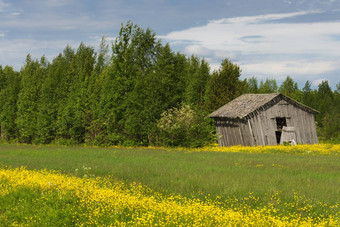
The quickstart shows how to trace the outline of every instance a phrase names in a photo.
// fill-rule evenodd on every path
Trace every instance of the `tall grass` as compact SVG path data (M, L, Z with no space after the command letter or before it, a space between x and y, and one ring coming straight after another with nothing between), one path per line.
M268 203L274 194L284 201L292 200L297 194L303 196L312 203L336 204L340 199L340 157L336 155L300 155L281 153L274 154L242 153L197 152L191 153L180 151L163 149L131 148L100 148L18 145L1 144L0 149L0 163L5 166L17 167L25 166L29 169L43 169L58 170L64 173L81 176L87 175L102 176L112 175L115 179L123 181L128 184L134 182L140 183L156 191L166 194L174 193L189 197L197 197L201 199L208 197L212 199L219 197L221 201L229 200L233 198L239 199L247 197L251 194L260 198L253 206L258 206Z
M331 211L333 207L321 203L323 210L322 215L316 215L315 207L311 205L299 206L300 202L305 202L304 198L296 196L293 201L283 202L283 206L289 211L285 213L274 205L282 202L274 196L268 204L260 209L251 207L245 203L237 207L223 207L218 200L206 200L192 199L177 195L164 195L155 192L138 184L127 185L121 182L112 183L108 178L82 178L61 174L57 172L43 170L39 171L22 168L10 169L0 168L0 226L7 226L105 226L109 225L122 226L235 226L339 226L340 222L339 213ZM253 196L248 196L247 200L258 200Z

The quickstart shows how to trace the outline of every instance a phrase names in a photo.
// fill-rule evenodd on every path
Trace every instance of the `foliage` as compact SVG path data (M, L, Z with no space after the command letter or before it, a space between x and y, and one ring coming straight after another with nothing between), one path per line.
M54 143L65 144L86 144L106 146L114 145L137 146L147 146L158 143L165 145L201 146L212 141L209 135L205 140L197 138L204 134L201 129L209 130L197 120L190 130L197 130L196 134L191 131L192 141L202 141L194 145L194 142L165 142L164 136L158 136L159 129L157 125L162 113L174 108L180 108L181 104L190 105L195 114L205 116L243 93L267 93L280 92L321 112L315 116L317 124L318 134L323 140L339 140L340 82L336 91L332 91L327 81L323 81L316 90L311 89L311 84L308 80L301 91L294 80L289 75L279 87L275 79L268 79L260 82L254 77L241 81L241 68L227 58L222 61L219 69L211 73L207 61L196 56L187 57L180 53L175 53L168 44L163 44L149 28L144 29L130 22L122 26L111 47L111 52L103 36L98 52L81 42L76 50L68 46L50 62L43 56L38 60L28 55L24 65L18 73L9 66L0 67L0 134L2 140L44 144ZM202 116L202 122L210 121Z
M296 82L289 76L288 75L285 81L283 81L283 82L279 88L278 91L283 94L289 96L293 99L297 101L302 101L300 95L300 91Z
M18 94L20 90L20 80L19 73L15 72L11 67L7 66L3 69L0 67L1 86L0 91L0 130L1 138L7 141L14 139L18 136L16 121L17 115L17 106Z
M239 96L243 93L246 86L246 81L238 80L241 74L241 70L239 66L233 63L228 59L224 59L221 64L220 68L216 71L214 71L209 80L207 84L206 99L205 97L206 105L206 109L211 112L224 105Z
M188 105L183 104L178 108L174 108L170 109L162 114L157 124L159 132L157 135L157 145L166 146L196 147L200 147L214 142L214 139L212 123L201 111L195 110Z
M204 108L204 99L206 92L207 82L209 81L210 77L210 69L209 65L204 59L200 61L198 57L193 56L189 59L188 68L188 75L186 84L185 95L185 101L186 103L200 107Z
M247 84L246 88L247 86L246 93L248 93L255 94L259 92L258 83L258 82L257 78L253 76L254 77L252 77L248 79L247 80Z
M266 93L276 93L278 89L277 83L275 79L266 79L264 83L262 80L261 80L258 92L261 93L265 94Z
M337 90L333 93L329 93L326 97L322 99L326 102L328 102L329 106L325 106L324 104L319 105L324 108L319 109L322 111L320 115L322 114L321 119L322 130L320 130L320 134L324 139L331 140L339 140L340 138L340 94Z
M31 143L36 141L37 136L37 124L39 116L38 108L38 104L42 83L46 75L47 70L47 66L45 63L46 59L43 57L40 62L36 60L32 60L30 55L27 55L26 60L26 64L20 73L21 77L21 89L18 95L17 106L17 114L16 123L18 128L19 134L19 141L27 143Z

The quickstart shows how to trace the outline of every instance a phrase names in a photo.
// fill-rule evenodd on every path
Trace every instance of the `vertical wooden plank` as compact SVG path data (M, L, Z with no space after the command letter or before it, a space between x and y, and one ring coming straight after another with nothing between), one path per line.
M243 136L243 142L245 146L253 146L252 140L253 142L252 136L252 132L251 134L250 129L248 125L248 120L247 123L241 123L240 128L241 132Z
M256 142L255 135L253 133L252 127L250 121L252 120L248 119L247 121L250 134L251 144L251 146L256 146Z
M314 144L314 143L318 143L318 140L317 135L315 121L314 116L315 115L311 114L311 121L310 119L311 123L311 129L312 137L313 139L311 143Z

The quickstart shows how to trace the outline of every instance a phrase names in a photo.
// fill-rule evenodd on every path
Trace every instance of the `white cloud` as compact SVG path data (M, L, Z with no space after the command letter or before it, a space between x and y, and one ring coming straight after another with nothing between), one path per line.
M175 31L160 37L172 43L180 43L183 45L187 45L186 49L204 50L211 53L215 57L211 63L215 65L223 59L229 57L233 61L241 65L241 68L244 74L249 75L297 75L305 76L309 75L316 77L321 74L337 70L340 70L340 65L338 61L340 58L340 44L339 40L333 38L340 35L340 21L336 21L311 23L291 23L283 22L282 19L292 18L310 14L318 13L320 11L303 11L283 14L271 14L248 17L238 17L211 21L207 24L203 26L195 27L180 31Z
M21 12L12 12L11 15L16 16L18 16L22 14Z
M0 32L0 38L1 38L5 37L5 33Z
M316 75L329 72L334 70L339 69L339 64L336 62L322 62L318 61L314 62L310 62L305 60L297 60L295 61L267 61L258 63L254 63L241 65L243 72L258 74L277 75L284 75L301 74Z
M334 46L331 42L331 35L340 35L340 22L308 23L253 23L246 18L247 23L241 20L237 20L233 23L221 23L221 21L213 21L204 26L192 28L185 30L176 32L172 32L165 36L160 37L167 40L184 41L192 41L205 48L212 50L226 50L241 51L244 53L266 53L307 54L324 52L328 54L332 53L336 54L339 53L340 45ZM249 37L256 37L256 42L249 42ZM258 22L254 16L253 22Z
M325 78L323 78L321 79L313 80L312 82L312 86L317 86L323 82L324 81L329 81Z
M229 24L238 23L236 24L243 23L257 23L265 21L279 20L281 19L290 18L294 17L301 16L313 13L318 13L321 11L317 11L315 10L313 11L305 11L289 13L275 14L268 14L255 16L245 17L237 17L224 19L211 21L213 23L231 23Z
M198 55L204 57L208 56L212 53L211 52L209 49L202 47L204 46L196 45L190 45L186 47L185 46L184 52L185 54L190 55L195 54L193 55Z

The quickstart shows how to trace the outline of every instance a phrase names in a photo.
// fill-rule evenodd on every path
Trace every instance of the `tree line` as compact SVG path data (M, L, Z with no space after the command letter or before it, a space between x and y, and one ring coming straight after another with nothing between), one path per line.
M156 145L161 146L203 146L215 141L214 123L206 115L244 93L265 93L280 92L321 112L316 117L319 135L327 139L339 139L340 123L340 82L336 91L332 91L327 81L323 81L316 90L311 89L311 84L308 80L301 91L290 76L279 87L273 78L258 82L255 77L240 80L241 68L227 59L223 60L219 69L211 73L209 64L205 60L195 56L187 57L183 54L174 52L168 44L162 44L150 29L143 29L129 22L121 27L119 34L110 47L103 38L98 51L82 42L76 50L68 46L50 62L43 56L39 60L27 55L25 63L19 72L8 66L0 67L0 131L2 140L26 143L45 144L51 143L66 144L87 144L105 146L113 145L138 146Z

